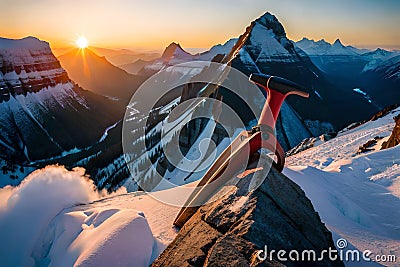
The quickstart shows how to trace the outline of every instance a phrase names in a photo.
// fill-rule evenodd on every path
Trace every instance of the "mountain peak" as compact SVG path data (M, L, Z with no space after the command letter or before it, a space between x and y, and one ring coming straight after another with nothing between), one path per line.
M22 49L50 49L49 45L47 42L40 40L37 38L32 36L28 36L21 39L17 39L1 38L0 36L0 48L7 49L13 48Z
M184 55L191 55L183 49L179 43L172 42L170 45L168 45L162 55L162 58L166 59L170 59L172 57L177 54Z
M320 40L315 43L324 45L329 44L328 41L327 43L325 39L322 39Z
M257 19L260 20L264 20L265 22L268 21L272 22L273 21L277 21L277 20L276 16L268 12L265 13Z
M340 39L336 39L334 43L333 42L333 46L339 46L343 47L344 46L341 42Z
M300 41L314 42L314 40L312 39L306 38L308 37L303 37Z
M255 22L260 24L267 28L268 29L272 30L275 35L279 37L286 37L286 34L283 26L276 17L276 16L268 12L265 13L265 14L258 18Z

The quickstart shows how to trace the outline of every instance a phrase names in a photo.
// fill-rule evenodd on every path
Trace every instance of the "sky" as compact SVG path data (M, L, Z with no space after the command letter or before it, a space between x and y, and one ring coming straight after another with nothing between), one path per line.
M244 0L76 0L0 0L0 36L8 38L21 38L27 36L34 36L47 41L54 47L72 46L80 36L86 36L90 46L122 48L143 48L158 49L166 46L173 41L178 42L185 48L208 48L215 44L222 43L233 37L239 36L252 21L267 11L277 16L284 26L289 38L296 41L306 37L317 40L324 39L330 42L340 38L344 44L370 48L380 47L390 49L400 49L400 32L397 27L400 23L400 0Z

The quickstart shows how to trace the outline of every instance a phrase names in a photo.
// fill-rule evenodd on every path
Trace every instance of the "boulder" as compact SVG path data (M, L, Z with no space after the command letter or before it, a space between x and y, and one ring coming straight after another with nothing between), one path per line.
M400 145L400 115L397 115L394 119L396 123L396 124L388 140L382 144L382 149L385 149L393 147L398 145L399 143Z
M290 261L288 255L291 250L297 250L300 254L305 250L314 250L318 258L322 250L335 249L331 234L325 226L302 189L288 178L274 169L261 177L267 177L256 190L248 191L250 180L254 174L263 170L255 171L243 178L234 186L225 186L216 194L220 197L215 201L200 207L194 215L184 225L175 239L153 263L152 267L161 266L344 266L341 261L330 261L327 256L323 261ZM288 261L280 261L275 257L278 250L285 250ZM260 250L276 251L272 257L263 258L264 252L260 254Z

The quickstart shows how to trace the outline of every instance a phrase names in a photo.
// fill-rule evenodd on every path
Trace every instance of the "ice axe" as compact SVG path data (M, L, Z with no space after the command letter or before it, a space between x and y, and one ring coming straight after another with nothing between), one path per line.
M235 172L243 165L247 166L249 157L261 149L264 148L272 152L276 155L276 160L273 164L276 169L281 172L283 169L285 161L285 152L275 138L275 125L282 105L286 97L290 95L298 95L306 98L310 95L303 91L301 86L288 80L279 77L261 74L252 74L249 79L256 84L265 90L267 94L267 98L257 125L250 131L242 131L226 149L221 154L205 174L187 200L184 206L178 214L174 222L174 226L182 227L197 210L200 205L207 202L212 196L216 192L232 178Z

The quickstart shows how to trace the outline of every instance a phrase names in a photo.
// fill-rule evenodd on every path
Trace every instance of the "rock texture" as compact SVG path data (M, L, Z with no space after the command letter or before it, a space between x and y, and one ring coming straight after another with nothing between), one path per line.
M391 135L388 140L382 144L382 149L385 149L393 147L398 145L399 143L400 145L400 115L394 117L396 124L393 130Z
M331 233L326 228L313 208L311 203L299 186L298 186L273 168L265 180L257 190L247 193L245 189L252 175L245 176L236 186L223 188L219 193L223 198L200 208L182 228L176 238L151 266L162 266L343 266L342 262L333 262L328 260L317 262L293 262L289 261L281 262L274 258L261 261L257 256L257 251L267 246L267 251L284 249L288 252L294 249L301 251L308 249L312 249L319 252L330 247L334 249Z

